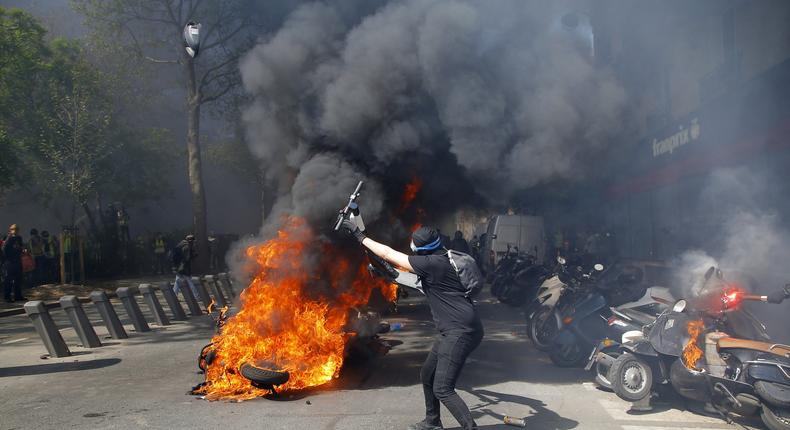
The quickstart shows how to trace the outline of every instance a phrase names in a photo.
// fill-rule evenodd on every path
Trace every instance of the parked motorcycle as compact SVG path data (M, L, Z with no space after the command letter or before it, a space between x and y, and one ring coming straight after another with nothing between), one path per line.
M559 329L554 316L554 310L560 303L561 297L563 304L572 302L571 297L572 293L579 291L584 277L582 271L578 270L572 271L568 269L567 262L564 257L558 256L556 265L553 271L545 276L525 311L527 334L536 349L546 352L551 349L553 339Z
M624 400L633 402L635 410L650 410L650 399L659 386L669 386L684 398L704 403L729 422L732 414L748 416L759 413L766 426L772 430L790 430L790 346L770 342L764 325L741 307L743 301L757 301L779 303L790 297L790 285L766 296L748 295L741 289L725 282L720 271L712 269L706 275L706 281L715 274L721 287L710 289L694 299L678 301L672 309L661 314L655 322L645 327L643 333L622 345L622 354L613 363L608 375L615 393ZM737 333L748 333L753 336L743 337Z
M655 286L647 288L643 285L641 272L628 267L619 268L615 265L590 282L591 288L571 306L554 313L559 329L553 340L550 355L552 362L561 367L577 366L587 361L589 366L590 360L602 346L610 349L618 344L612 339L620 340L624 333L637 329L647 322L654 320L655 315L673 303L675 299L667 288ZM608 379L601 377L599 382L607 386ZM598 370L604 376L606 371L602 366Z

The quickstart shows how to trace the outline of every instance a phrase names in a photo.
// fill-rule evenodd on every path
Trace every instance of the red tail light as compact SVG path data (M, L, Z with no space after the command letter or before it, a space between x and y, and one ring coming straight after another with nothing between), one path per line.
M742 295L743 295L741 291L737 289L731 289L729 290L725 290L722 299L723 305L727 308L737 307L742 300Z

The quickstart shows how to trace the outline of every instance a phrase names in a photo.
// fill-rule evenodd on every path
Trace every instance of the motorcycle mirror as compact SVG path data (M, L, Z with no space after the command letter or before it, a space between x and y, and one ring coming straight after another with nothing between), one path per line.
M566 260L561 256L558 256L557 258L557 262L562 265L564 265L566 264Z
M200 40L199 34L200 32L201 24L190 21L185 26L183 30L183 37L184 47L187 53L190 57L195 58L198 54L199 50Z
M594 269L599 272L603 271L604 270L604 266L601 264L599 263L594 265Z
M687 305L687 303L685 300L681 299L682 300L677 301L672 308L673 312L680 313L684 311Z

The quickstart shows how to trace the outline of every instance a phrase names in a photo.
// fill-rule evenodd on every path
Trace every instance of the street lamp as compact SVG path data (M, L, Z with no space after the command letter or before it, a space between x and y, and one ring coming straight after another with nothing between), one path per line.
M200 33L201 24L190 21L185 26L183 30L183 37L184 47L187 53L191 58L195 58L198 55L200 43L199 31Z

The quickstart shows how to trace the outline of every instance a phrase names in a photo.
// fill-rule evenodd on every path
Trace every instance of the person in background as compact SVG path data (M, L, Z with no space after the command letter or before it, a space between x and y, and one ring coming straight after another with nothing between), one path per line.
M4 289L4 298L6 302L22 301L27 299L22 294L22 282L23 276L22 263L21 259L24 248L22 237L17 234L19 229L16 224L12 224L9 228L8 235L3 243L2 250L5 260L3 265L5 270ZM13 290L13 299L11 294Z
M44 281L46 267L46 263L44 253L44 242L37 229L34 228L30 230L30 238L27 247L35 263L35 268L32 274L32 286L36 286L41 285Z
M177 295L184 282L188 285L195 297L199 297L197 290L191 279L191 264L197 256L197 252L194 248L195 237L191 233L176 245L172 251L172 261L176 276L174 284L174 291Z
M47 231L45 230L40 234L44 243L45 270L44 273L44 282L52 282L58 279L57 268L58 270L59 246L56 238Z
M449 245L449 249L460 252L468 254L470 253L470 248L468 242L464 239L462 231L456 231L452 240Z
M166 270L167 264L167 245L164 237L161 232L157 232L154 241L154 248L155 264L156 274L164 275Z
M129 228L129 216L124 207L122 206L117 209L117 223L119 231L119 237L122 242L127 244L131 242L131 238Z

